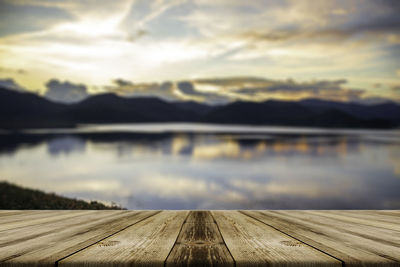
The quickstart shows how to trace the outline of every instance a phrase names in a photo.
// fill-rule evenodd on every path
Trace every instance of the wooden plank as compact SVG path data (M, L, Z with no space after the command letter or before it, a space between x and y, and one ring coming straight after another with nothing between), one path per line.
M342 263L328 255L321 252L270 227L265 224L236 211L213 211L212 213L218 225L222 235L235 261L237 266L265 266L267 265L278 266L341 266Z
M37 225L4 231L0 237L0 266L54 266L55 262L99 241L121 230L159 212L156 211L97 211L95 212L88 212L87 215L75 217L53 223Z
M44 211L34 210L36 211L22 211L18 212L18 211L7 212L1 211L0 224L5 224L11 222L26 221L28 217L29 218L31 219L40 218L46 217L55 212L56 211L52 211L48 210Z
M35 214L30 213L16 216L11 216L14 218L8 218L8 221L4 218L0 218L0 236L3 231L19 228L27 226L31 226L40 224L41 225L45 223L52 223L58 221L64 220L68 218L83 215L87 215L89 211L70 211L64 210L62 211L38 212Z
M400 210L370 210L370 211L378 214L383 215L391 216L400 217Z
M143 266L164 265L214 265L231 266L235 265L235 258L237 266L292 265L340 265L342 260L347 266L400 266L400 233L399 229L400 211L333 211L291 211L164 211L160 213L156 211L0 211L0 266L53 266L56 262L62 266L104 266L127 265Z
M334 212L345 213L346 215L359 216L366 216L370 215L375 217L375 219L383 220L391 222L398 222L400 218L400 211L380 210L332 210L328 212Z
M164 211L130 227L83 250L58 262L58 266L62 267L67 266L102 266L164 266L164 263L176 240L180 229L188 213L187 211Z
M320 226L328 228L332 231L340 232L342 236L346 234L354 243L357 242L365 249L372 249L377 254L400 263L400 232L383 227L377 227L369 224L356 222L357 223L341 220L336 216L332 216L335 218L331 218L324 214L317 214L313 211L281 211L285 214L294 218Z
M352 215L356 217L361 216L375 216L376 219L382 219L391 221L395 220L397 221L400 216L400 211L384 210L314 210L317 211L332 213L337 213L349 215Z
M343 261L348 266L400 266L398 261L400 254L399 245L394 242L398 237L398 232L392 230L394 237L385 241L376 236L373 238L374 233L382 233L375 228L363 225L346 223L339 221L301 211L292 211L242 211L243 213L267 224L302 241ZM362 234L357 228L359 227L363 229Z
M292 211L288 214L294 218L313 223L319 222L319 226L329 227L330 229L339 231L343 234L345 233L353 236L353 240L357 240L354 237L367 239L369 241L373 241L379 244L379 248L375 248L376 253L380 255L386 255L380 252L381 249L389 255L385 256L391 258L396 261L400 261L400 254L398 254L400 247L400 232L383 226L373 221L367 222L363 222L358 219L349 219L344 216L340 216L336 215L330 216L323 212L322 213L313 211ZM360 240L361 244L366 244L365 240ZM389 256L392 250L393 256Z
M100 220L110 217L114 215L121 214L121 211L113 211L109 212L103 211L88 211L83 214L58 221L59 222L46 221L38 225L29 225L21 227L9 229L1 232L0 239L0 247L5 247L19 242L49 235L64 230L66 225L70 227L85 225L86 223L91 222L93 223ZM0 262L1 260L1 252L0 254Z
M386 216L380 216L376 214L372 214L368 212L352 211L337 211L331 210L333 211L304 211L304 214L309 213L326 217L334 219L338 221L345 222L349 223L353 225L360 225L371 226L382 229L389 230L388 229L396 231L400 231L400 218L396 218L392 217L386 218ZM361 230L364 229L358 226L356 226ZM366 233L371 233L371 231L367 231ZM393 231L387 231L391 234ZM377 232L373 231L374 235Z
M188 218L183 225L178 237L177 241L166 261L166 266L234 266L234 262L224 242L216 224L210 212L208 211L190 211Z
M333 212L346 213L344 214L357 216L364 215L369 215L373 216L377 219L380 219L389 221L394 222L398 222L400 215L400 210L396 211L386 210L330 210Z
M26 213L29 211L19 210L0 210L0 218L3 217L9 216L12 215L16 215Z

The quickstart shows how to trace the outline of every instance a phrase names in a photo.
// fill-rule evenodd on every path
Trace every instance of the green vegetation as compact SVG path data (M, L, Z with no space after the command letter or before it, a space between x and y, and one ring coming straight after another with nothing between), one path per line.
M96 201L88 202L81 200L72 199L56 195L53 193L45 193L41 191L24 188L5 182L0 182L0 209L55 209L78 210L100 210L121 209L121 207L115 205L107 206Z

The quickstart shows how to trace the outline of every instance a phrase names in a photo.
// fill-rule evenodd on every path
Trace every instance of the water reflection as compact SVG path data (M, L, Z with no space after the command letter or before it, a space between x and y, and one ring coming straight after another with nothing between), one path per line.
M72 136L65 136L63 137L59 137L51 139L47 141L47 145L49 154L56 156L60 154L69 154L73 152L84 152L85 148L86 142L80 138Z
M370 209L389 208L400 208L400 145L391 132L389 139L384 131L381 136L365 134L290 133L209 133L100 133L13 135L1 135L0 150L0 166L2 178L21 185L58 193L72 197L115 202L132 209L239 209L280 209L291 208L312 209L321 208L325 209L366 208Z

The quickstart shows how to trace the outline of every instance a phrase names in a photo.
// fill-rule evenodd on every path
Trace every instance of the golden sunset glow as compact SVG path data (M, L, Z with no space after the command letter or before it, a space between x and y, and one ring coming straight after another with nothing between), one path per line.
M398 60L400 54L399 7L397 1L365 1L361 0L343 1L275 1L261 0L246 2L235 0L210 1L206 0L159 0L155 1L135 0L95 1L1 0L0 52L0 85L27 90L44 94L51 89L46 85L51 80L57 80L61 84L70 84L67 90L75 85L84 85L87 93L116 92L121 95L155 95L163 98L215 103L237 100L262 101L269 99L297 100L305 98L317 98L344 101L376 101L380 99L400 100L400 64ZM178 86L182 80L192 83L192 88L183 89ZM118 79L125 82L124 86L112 82ZM163 86L166 82L173 85L167 87Z

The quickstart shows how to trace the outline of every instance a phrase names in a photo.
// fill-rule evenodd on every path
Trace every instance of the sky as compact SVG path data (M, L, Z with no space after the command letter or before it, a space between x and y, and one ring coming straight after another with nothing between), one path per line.
M0 86L19 91L31 91L55 101L70 103L77 102L93 94L110 92L129 97L154 95L169 100L191 100L213 104L239 100L248 101L264 101L268 99L297 100L307 98L374 103L388 100L400 102L400 1L396 0L254 0L250 1L236 0L84 0L80 1L62 0L0 0Z

